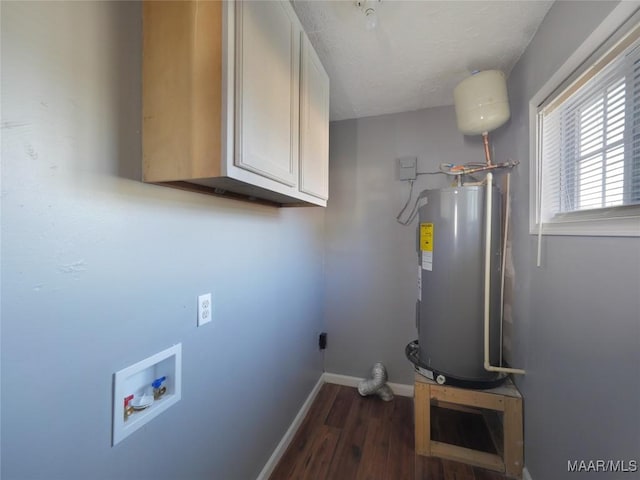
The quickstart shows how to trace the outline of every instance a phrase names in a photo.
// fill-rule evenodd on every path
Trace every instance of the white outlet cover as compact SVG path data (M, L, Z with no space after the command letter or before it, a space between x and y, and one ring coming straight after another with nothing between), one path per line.
M198 316L197 321L197 325L201 326L212 321L212 300L211 293L208 293L198 296L198 303L197 310Z

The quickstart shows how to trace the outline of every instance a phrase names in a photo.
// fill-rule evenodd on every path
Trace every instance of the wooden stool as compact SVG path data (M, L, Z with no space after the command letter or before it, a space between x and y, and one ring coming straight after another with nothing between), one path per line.
M473 465L504 473L509 477L522 478L523 460L523 433L522 396L509 378L502 386L488 390L473 390L441 385L416 373L415 378L414 408L415 414L415 454L426 456L435 456ZM442 408L469 411L469 407L502 412L502 452L499 439L493 439L499 454L494 454L436 441L431 438L431 405ZM494 438L492 426L488 425ZM475 413L482 413L479 409Z

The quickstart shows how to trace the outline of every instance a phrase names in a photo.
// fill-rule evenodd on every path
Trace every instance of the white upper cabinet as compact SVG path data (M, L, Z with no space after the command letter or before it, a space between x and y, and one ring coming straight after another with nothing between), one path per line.
M143 181L273 205L326 205L328 177L329 84L327 75L307 38L289 1L230 1L220 2L185 0L178 2L145 1L143 9Z
M289 186L296 187L298 182L298 119L300 44L300 28L295 14L287 3L263 1L243 1L236 4L236 142L235 165Z
M301 48L300 113L300 191L324 200L328 198L329 115L329 77L307 37L303 31Z

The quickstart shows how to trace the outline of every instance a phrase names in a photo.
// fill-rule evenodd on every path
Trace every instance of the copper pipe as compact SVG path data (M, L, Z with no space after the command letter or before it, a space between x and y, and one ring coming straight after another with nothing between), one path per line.
M488 166L491 166L492 164L491 160L491 156L489 147L488 134L486 131L483 135L482 133L484 146L485 154L486 161Z

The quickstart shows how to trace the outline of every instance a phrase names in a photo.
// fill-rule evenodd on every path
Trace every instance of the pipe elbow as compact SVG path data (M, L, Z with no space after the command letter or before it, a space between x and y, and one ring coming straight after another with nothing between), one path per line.
M358 386L358 391L361 396L366 396L375 393L379 392L385 385L387 380L387 373L385 368L382 363L378 362L373 365L372 370L372 376L373 378L366 380L361 381Z
M385 384L375 393L379 396L378 397L387 402L393 400L394 396L393 392L389 386Z
M383 384L373 379L364 380L359 383L358 387L358 391L361 396L366 396L374 393L378 391Z

